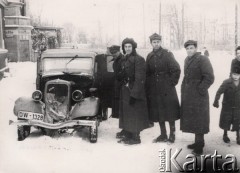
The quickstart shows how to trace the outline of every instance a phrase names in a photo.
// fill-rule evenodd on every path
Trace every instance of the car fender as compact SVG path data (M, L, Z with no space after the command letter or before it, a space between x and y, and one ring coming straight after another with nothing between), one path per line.
M99 98L95 97L88 97L86 98L85 98L81 101L77 103L73 106L72 111L71 110L70 115L71 119L75 119L81 117L89 117L96 116L98 112L99 106Z
M37 113L44 114L44 103L43 103L40 101L36 101L29 97L19 97L15 102L13 111L16 116L17 116L18 112L21 111L32 112Z

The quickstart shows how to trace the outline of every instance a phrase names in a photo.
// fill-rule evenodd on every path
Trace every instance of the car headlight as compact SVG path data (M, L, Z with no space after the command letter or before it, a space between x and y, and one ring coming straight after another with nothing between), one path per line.
M42 98L42 92L39 90L37 90L33 92L32 95L32 99L36 101L40 101Z
M83 97L83 95L81 91L79 90L75 90L72 94L72 99L77 102L81 100Z

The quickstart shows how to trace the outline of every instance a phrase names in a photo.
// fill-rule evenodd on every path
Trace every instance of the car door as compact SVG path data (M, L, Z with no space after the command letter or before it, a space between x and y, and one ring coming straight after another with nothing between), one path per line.
M112 64L113 66L113 60L112 62L113 57L109 55L103 54L96 56L95 71L96 69L95 83L99 91L98 91L100 99L102 100L104 106L111 107L112 107L112 101L114 90L114 74Z

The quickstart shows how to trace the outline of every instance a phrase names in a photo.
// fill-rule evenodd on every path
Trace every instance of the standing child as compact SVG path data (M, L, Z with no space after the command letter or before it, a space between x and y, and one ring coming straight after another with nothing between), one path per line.
M215 100L213 106L217 108L219 107L219 101L221 94L224 94L223 102L222 103L222 107L219 124L220 128L224 130L223 139L224 143L228 143L231 141L230 140L228 136L227 131L229 131L232 124L232 128L231 131L236 131L237 139L237 144L240 145L240 139L239 134L240 128L240 83L239 85L240 77L240 68L238 67L234 67L231 71L231 78L228 79L224 81L218 90L216 94Z

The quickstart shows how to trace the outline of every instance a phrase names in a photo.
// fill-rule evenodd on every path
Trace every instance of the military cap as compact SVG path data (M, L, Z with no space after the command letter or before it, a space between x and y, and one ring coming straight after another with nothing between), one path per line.
M191 40L186 41L184 44L185 49L186 48L190 45L195 45L193 46L197 47L197 41Z
M109 47L109 51L111 54L115 54L115 53L120 51L120 46L116 45L111 45L113 46Z
M159 34L155 33L153 34L149 37L151 42L154 40L161 40L162 38Z

